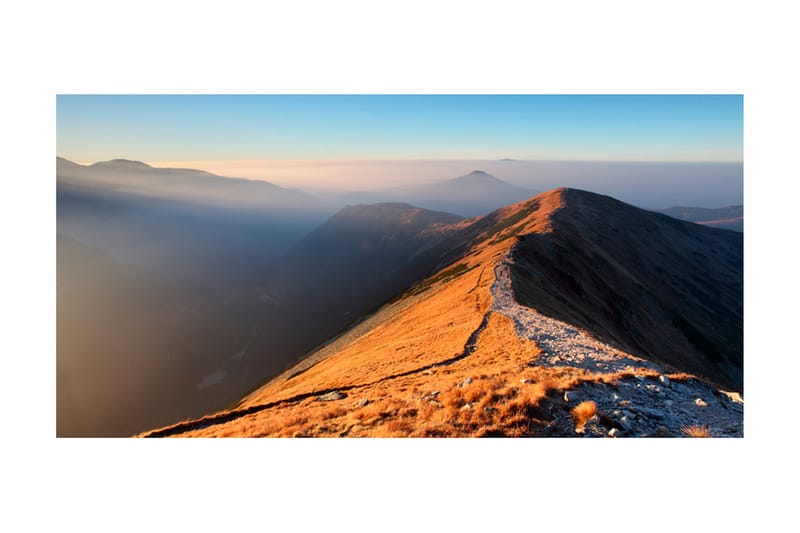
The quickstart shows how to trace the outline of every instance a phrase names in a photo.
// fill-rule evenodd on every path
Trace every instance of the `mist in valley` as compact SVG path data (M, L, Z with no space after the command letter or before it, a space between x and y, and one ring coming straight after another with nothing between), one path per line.
M224 407L277 369L269 357L254 356L264 325L276 321L274 302L262 287L276 259L331 214L312 201L302 205L268 205L268 194L259 200L252 190L229 190L224 177L211 184L221 192L216 204L212 193L197 197L202 188L180 190L157 187L164 176L150 175L147 193L141 193L106 168L104 181L76 178L74 172L57 180L57 430L59 436L124 436Z

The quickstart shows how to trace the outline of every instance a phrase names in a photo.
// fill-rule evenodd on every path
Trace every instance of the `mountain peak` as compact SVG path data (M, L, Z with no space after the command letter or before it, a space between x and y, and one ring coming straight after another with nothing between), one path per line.
M475 170L467 174L450 180L450 184L455 183L464 185L506 184L494 176L482 170Z

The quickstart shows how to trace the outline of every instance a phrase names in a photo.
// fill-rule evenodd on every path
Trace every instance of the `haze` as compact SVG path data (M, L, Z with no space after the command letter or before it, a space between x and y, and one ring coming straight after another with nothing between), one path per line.
M563 186L585 189L609 195L641 207L658 209L679 205L718 207L743 204L743 166L741 162L658 162L624 161L561 161L481 160L465 159L461 160L359 160L283 161L254 160L232 161L153 161L152 165L158 167L196 168L222 175L264 180L286 187L297 187L324 197L355 191L370 191L402 186L436 182L467 174L476 169L481 169L513 185L541 191Z

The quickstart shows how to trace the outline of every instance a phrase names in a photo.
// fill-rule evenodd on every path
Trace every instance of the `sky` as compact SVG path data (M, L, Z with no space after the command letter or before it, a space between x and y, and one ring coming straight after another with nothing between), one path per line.
M743 135L743 96L737 95L79 95L57 95L57 155L83 164L122 157L157 164L179 162L208 170L215 165L259 167L269 161L325 160L504 159L587 161L742 162Z

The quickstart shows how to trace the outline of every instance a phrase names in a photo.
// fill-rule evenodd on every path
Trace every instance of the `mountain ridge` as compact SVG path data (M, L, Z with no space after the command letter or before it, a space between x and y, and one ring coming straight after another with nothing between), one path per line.
M150 197L162 197L211 205L235 206L241 208L267 208L280 211L317 211L322 208L319 199L299 189L285 188L263 180L221 176L200 170L192 169L154 167L143 162L123 159L96 162L90 165L80 165L57 155L56 160L57 180L73 185L104 189Z
M612 301L618 280L629 278L624 290L636 290L640 286L656 295L676 289L637 280L634 267L641 264L653 268L662 261L658 253L635 256L636 248L619 239L620 221L641 226L644 233L664 232L673 247L697 241L705 246L720 237L726 244L716 252L724 255L730 246L730 270L710 271L724 279L737 276L736 234L703 227L645 211L601 195L561 187L481 217L456 223L439 256L454 259L371 316L374 324L301 370L271 381L242 400L233 410L153 431L149 435L244 436L274 435L389 436L453 436L607 434L681 433L683 425L691 422L721 424L712 431L719 436L741 433L741 419L735 396L726 396L713 381L725 376L724 372L708 380L673 367L687 362L629 351L650 324L617 328L619 318L657 315L661 308L647 301L641 307L634 301L588 329L558 320L559 310L574 322L575 295L596 293L601 301ZM668 332L658 332L658 341L676 334L696 334L687 320L704 317L703 304L693 302L682 324L678 318L670 322ZM571 260L560 247L577 238L598 244L613 238L606 257L589 245L585 256ZM576 397L586 397L609 411L572 425ZM629 403L631 416L618 414L622 408L607 402L610 392ZM690 260L685 277L676 281L706 287L702 279L692 280L697 267ZM599 213L606 213L610 204L618 211L605 225L595 227ZM736 330L737 308L723 315ZM534 308L549 300L560 305L542 312ZM500 304L502 294L513 294L509 304ZM686 405L685 413L672 410L674 404ZM528 315L546 326L520 326L534 320ZM725 343L710 337L696 343ZM676 260L668 265L681 269L684 262ZM736 288L730 287L730 300L736 300ZM692 408L688 395L698 395ZM601 268L595 276L591 265ZM248 427L240 424L247 415Z

